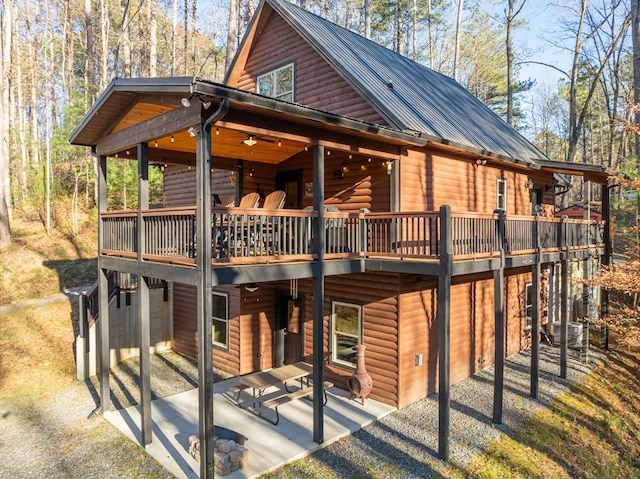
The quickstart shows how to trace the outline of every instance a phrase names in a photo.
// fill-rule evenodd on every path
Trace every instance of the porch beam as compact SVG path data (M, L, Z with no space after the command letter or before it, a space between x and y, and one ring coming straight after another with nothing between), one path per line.
M148 278L140 275L138 285L138 309L139 331L139 356L140 360L139 367L140 387L141 431L142 447L152 444L152 430L150 380L150 336L149 287ZM141 262L145 252L146 232L144 225L143 211L147 210L149 206L148 143L139 143L137 147L138 178L137 235L137 260Z
M101 266L108 270L120 271L125 273L138 274L144 276L192 285L198 285L198 272L196 268L184 266L149 262L148 261L140 262L135 259L117 257L113 256L99 255L98 259Z
M541 277L541 254L540 231L540 217L536 213L534 229L534 242L536 249L536 257L532 269L532 313L531 336L531 367L530 390L530 396L535 399L538 399L539 379L539 353L540 331L540 308L541 304L540 299Z
M100 367L100 405L102 414L111 410L110 387L110 366L109 321L109 287L107 274L108 270L99 259L98 264L99 294L99 335ZM103 247L104 241L103 234L104 228L101 216L107 209L107 158L104 156L98 156L98 245L99 251ZM92 146L92 155L96 157L96 150Z
M180 107L144 121L109 135L99 140L96 145L98 154L107 156L127 148L132 148L139 143L147 142L153 139L169 135L176 132L185 130L201 122L201 107L200 102L193 102L190 107Z
M214 422L213 393L212 331L211 327L212 307L212 274L211 261L212 255L211 246L211 182L210 178L211 164L210 146L211 142L210 133L210 128L205 128L201 122L197 126L196 149L196 187L197 191L196 200L196 236L197 240L196 263L196 268L199 274L197 292L198 374L199 424L200 454L200 479L214 479L214 452L213 429Z
M500 258L500 267L494 271L493 275L494 279L494 310L495 332L494 382L493 403L493 423L502 425L503 410L504 370L505 348L505 322L504 303L505 297L504 284L505 250L504 246L505 230L505 222L504 211L500 210L498 218L496 222L498 232L498 239Z
M313 349L313 441L319 444L324 441L324 407L323 402L324 360L324 257L325 243L324 210L324 147L320 145L313 145L313 205L318 214L314 227L314 235L313 250L317 257L316 272L313 282L313 333L312 337Z
M438 428L438 457L445 461L449 461L450 400L450 328L451 298L451 273L453 261L452 248L452 232L451 209L447 204L440 207L440 243L441 247L440 256L441 271L438 278L438 289L437 293L438 303L437 311L438 331L438 379L439 383L438 396L439 417Z

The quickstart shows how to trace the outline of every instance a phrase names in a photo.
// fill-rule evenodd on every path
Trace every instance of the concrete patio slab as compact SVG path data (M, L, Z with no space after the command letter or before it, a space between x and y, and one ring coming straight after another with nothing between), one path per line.
M394 411L395 408L370 399L366 401L364 406L358 401L349 399L349 393L336 387L327 389L328 401L325 407L324 442L321 446L312 441L313 409L311 401L300 399L279 407L280 421L277 426L235 405L229 390L238 380L234 378L214 384L214 423L245 435L250 439L245 444L249 452L248 466L223 477L230 479L244 479L256 477L299 458L354 432ZM188 440L191 435L198 435L198 389L188 391L152 401L151 406L153 441L145 450L179 479L199 478L200 464L188 455ZM141 444L139 405L108 412L105 417L130 439ZM243 391L240 401L250 405L251 396ZM268 409L264 414L270 414L275 418L275 413ZM274 389L266 391L266 396L275 393Z

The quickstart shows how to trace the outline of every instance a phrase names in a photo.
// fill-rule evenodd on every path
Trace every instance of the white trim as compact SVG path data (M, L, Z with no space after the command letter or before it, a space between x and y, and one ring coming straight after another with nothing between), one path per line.
M256 81L256 92L261 95L291 102L295 102L295 69L294 64L292 61L291 63L257 76ZM277 84L276 79L278 72L291 68L291 90L281 92L277 92L276 89ZM271 76L271 92L264 92L260 91L260 81L267 76Z
M496 180L496 209L501 210L506 212L508 203L508 182L506 178L498 177ZM502 184L504 187L504 193L500 193L500 187Z
M214 309L212 306L212 316L211 320L212 334L212 344L220 348L228 351L229 347L229 294L226 292L212 290L212 302L213 300L213 296L216 296L225 298L225 318L220 318L213 316ZM213 327L214 321L223 322L226 324L225 333L225 343L215 341L214 336L215 338Z

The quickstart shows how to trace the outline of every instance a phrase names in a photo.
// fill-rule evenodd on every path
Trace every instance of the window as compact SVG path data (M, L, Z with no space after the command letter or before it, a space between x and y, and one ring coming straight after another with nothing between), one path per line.
M332 304L331 329L331 356L332 362L346 366L355 367L356 363L356 355L355 346L361 342L362 328L362 306L356 304L334 301Z
M292 102L294 101L294 65L292 63L257 77L257 93L274 98Z
M212 340L213 344L224 348L228 348L228 298L227 294L214 291L212 293Z
M508 210L507 209L507 180L503 178L497 178L496 189L496 209L504 211Z
M533 302L533 288L531 282L527 282L525 285L525 329L530 330L532 326Z

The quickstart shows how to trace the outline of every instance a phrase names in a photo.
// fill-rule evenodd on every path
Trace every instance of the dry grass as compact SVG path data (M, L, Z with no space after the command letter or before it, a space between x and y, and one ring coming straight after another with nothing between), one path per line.
M12 222L13 244L0 252L0 305L28 299L44 297L62 291L64 287L84 286L95 282L97 264L96 260L97 240L95 228L88 228L76 237L67 236L57 231L52 231L48 236L41 223L16 220Z

